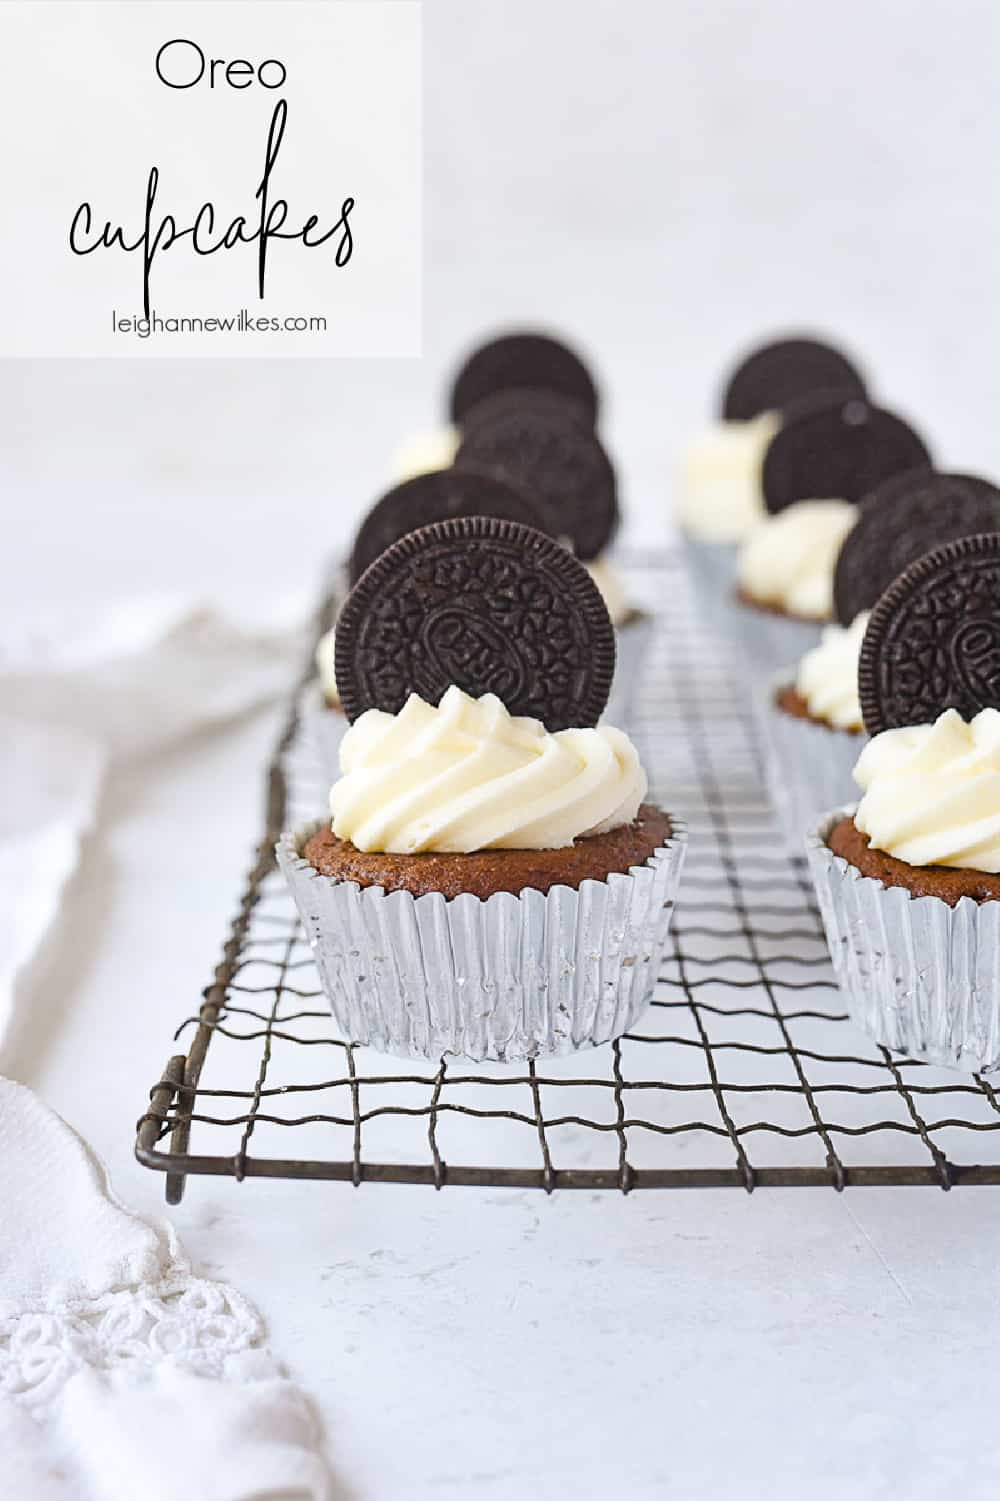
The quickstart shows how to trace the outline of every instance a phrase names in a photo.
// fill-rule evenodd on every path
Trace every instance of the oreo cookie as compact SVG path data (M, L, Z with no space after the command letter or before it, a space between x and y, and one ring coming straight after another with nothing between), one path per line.
M749 420L767 411L783 411L803 397L822 392L836 392L863 398L866 393L864 379L846 356L831 346L815 339L797 338L773 342L755 349L733 372L724 389L722 400L722 417L727 420Z
M860 611L870 610L887 588L909 565L933 549L962 537L1000 529L1000 490L986 480L975 476L938 473L926 467L890 477L863 499L856 524L846 538L836 564L833 583L835 612L842 625L849 625Z
M859 694L866 729L873 735L892 728L931 723L951 707L968 720L985 707L1000 707L1000 533L994 532L952 541L917 560L886 591L875 606L861 647L859 662Z
M767 448L762 469L762 489L767 509L774 514L799 500L836 498L858 503L887 477L931 463L923 441L901 417L861 399L833 403L811 403L786 420Z
M466 436L478 426L493 421L501 414L524 407L530 407L551 413L554 419L572 421L588 432L594 431L588 410L580 401L558 392L530 387L517 387L495 393L470 408L463 421L462 430Z
M455 458L455 465L496 473L541 503L545 530L554 537L569 539L578 558L590 561L605 549L615 533L619 518L615 472L603 447L592 430L581 423L573 406L550 395L538 401L525 392L521 396L481 404L475 411Z
M598 409L598 395L594 381L581 358L559 340L537 333L519 332L502 336L477 348L462 365L452 385L449 402L450 418L457 425L464 426L467 414L479 403L501 391L517 388L548 390L567 397L579 405L591 426L595 423Z
M535 529L494 518L476 517L436 523L405 536L380 555L349 594L338 620L335 645L336 678L346 715L351 722L370 707L398 713L412 692L435 705L453 683L474 697L494 692L513 714L539 718L550 731L596 724L606 703L615 667L615 633L601 596L585 569L563 546Z
M354 584L381 552L408 533L428 524L465 516L491 516L546 531L544 515L540 506L510 483L493 474L485 474L472 468L459 470L453 468L419 475L396 486L383 495L363 520L355 539L349 565L350 583Z

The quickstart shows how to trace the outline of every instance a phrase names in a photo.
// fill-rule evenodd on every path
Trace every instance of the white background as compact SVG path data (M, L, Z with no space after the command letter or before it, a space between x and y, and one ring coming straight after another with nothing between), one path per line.
M834 7L792 0L638 3L606 0L426 0L426 354L422 362L30 364L2 367L4 540L0 600L9 613L48 597L180 583L253 602L310 581L382 482L399 439L439 416L444 378L460 346L494 323L543 317L590 348L608 393L608 436L622 469L632 536L663 538L677 445L708 414L717 377L745 339L782 324L816 325L844 338L867 360L880 389L926 425L945 463L1000 470L994 391L1000 320L996 295L999 9L989 1L843 0ZM321 1403L344 1495L369 1501L706 1498L981 1498L995 1494L1000 1197L994 1189L652 1194L621 1198L201 1182L176 1220L202 1269L243 1285L269 1316L274 1344ZM133 1118L170 1049L170 1031L207 978L257 827L260 764L275 728L268 718L119 779L47 957L30 983L34 1022L14 1065L108 1157L121 1193L145 1207L159 1204L161 1184L130 1163Z
M224 362L204 371L181 362L18 364L0 373L4 418L4 499L17 529L0 560L0 598L20 587L26 565L55 584L97 588L123 569L139 584L185 575L211 586L236 572L250 590L287 585L343 538L382 484L399 439L439 417L445 379L464 344L509 319L546 320L590 349L607 393L607 435L620 466L630 528L648 539L663 536L669 511L669 478L679 443L707 416L721 371L748 340L783 325L816 326L844 339L866 360L878 389L924 425L944 463L1000 470L995 396L1000 307L995 291L1000 202L996 181L1000 12L989 0L844 0L833 8L794 0L502 0L429 0L425 7L425 356L420 362ZM33 543L22 535L43 512L50 523Z

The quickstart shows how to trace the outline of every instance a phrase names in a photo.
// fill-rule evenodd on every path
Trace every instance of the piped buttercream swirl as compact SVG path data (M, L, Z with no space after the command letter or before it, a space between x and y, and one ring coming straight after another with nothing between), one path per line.
M864 748L853 774L864 794L854 817L857 828L868 837L872 846L914 866L940 865L1000 875L1000 711L987 707L968 722L954 709L946 711L932 724L887 730L875 736Z
M426 473L448 468L452 465L459 445L460 437L458 430L453 426L443 426L438 428L415 434L404 443L396 453L393 465L393 472L397 481L401 482Z
M584 565L600 593L613 625L618 626L622 625L632 611L619 572L611 561L603 555Z
M861 612L848 628L834 623L825 627L819 644L804 654L799 664L795 686L812 717L839 729L859 731L864 727L858 688L858 661L861 646L870 612Z
M780 426L780 415L766 412L749 421L719 421L693 440L684 457L679 477L675 515L680 526L692 537L711 542L734 542L742 540L765 513L761 487L761 472L766 449Z
M738 585L749 598L800 619L821 621L831 619L833 612L833 574L840 547L856 519L857 508L845 499L801 500L759 522L742 546L737 563Z
M324 699L329 705L339 706L340 698L337 686L335 668L335 637L336 629L334 625L320 638L315 651L315 661Z
M609 727L567 729L551 734L535 719L511 716L499 698L489 693L475 700L453 685L435 708L413 694L396 715L372 709L361 715L345 735L340 752L342 774L330 793L333 832L363 851L412 854L426 851L464 853L493 849L548 849L569 846L578 838L628 824L636 817L648 783L634 746L622 731Z

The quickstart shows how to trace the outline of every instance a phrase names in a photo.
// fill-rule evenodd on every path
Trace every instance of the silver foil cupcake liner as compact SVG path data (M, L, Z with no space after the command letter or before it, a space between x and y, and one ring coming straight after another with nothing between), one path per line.
M322 819L296 834L284 834L275 849L314 953L321 984L344 1039L398 1056L435 1059L445 1054L509 1062L569 1053L611 1041L630 1029L648 1004L657 980L686 847L683 827L643 866L571 888L496 894L484 901L468 894L449 899L436 892L418 897L322 876L300 853L305 841L326 822Z
M602 717L603 721L617 727L625 727L630 719L640 682L644 661L655 630L655 618L645 611L635 610L625 622L616 628L617 657L612 689Z
M303 688L299 703L299 715L305 742L310 749L328 786L340 776L339 755L341 742L348 727L346 716L340 711L332 708L326 702L319 679L313 679Z
M807 852L837 980L846 998L852 1021L878 1043L907 1056L941 1066L986 1074L1000 1069L1000 902L978 903L965 896L953 907L935 896L914 897L904 888L888 887L832 853L826 841L837 822L855 812L851 806L827 814L807 840Z
M818 724L782 711L775 702L780 691L795 680L795 668L789 668L762 683L753 697L767 789L790 855L803 856L806 837L814 827L819 815L850 797L855 788L852 772L867 737L862 734Z

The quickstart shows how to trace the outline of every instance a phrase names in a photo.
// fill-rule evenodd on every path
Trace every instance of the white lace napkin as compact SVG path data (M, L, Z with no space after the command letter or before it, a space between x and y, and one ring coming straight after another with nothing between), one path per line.
M194 1276L170 1228L150 1223L126 1209L111 1192L103 1166L74 1132L23 1086L0 1078L0 1157L4 1206L0 1221L0 1494L14 1501L173 1501L182 1493L186 1501L327 1501L331 1486L310 1407L262 1345L261 1321L253 1308L230 1287Z
M25 1087L0 1078L0 1496L9 1501L209 1501L325 1501L331 1485L308 1404L263 1347L260 1319L232 1288L194 1276L170 1230L137 1217L113 1198L102 1166L78 1137ZM101 782L116 760L140 756L286 692L303 647L293 610L267 629L248 630L177 600L133 600L110 606L97 618L54 615L0 636L0 1049L12 1015L16 980L48 930L85 834L98 824Z

